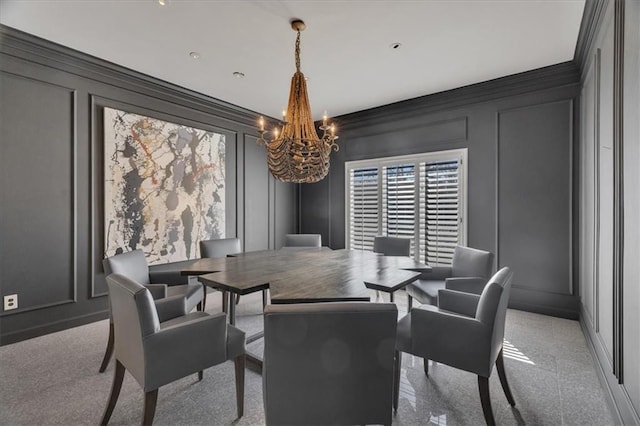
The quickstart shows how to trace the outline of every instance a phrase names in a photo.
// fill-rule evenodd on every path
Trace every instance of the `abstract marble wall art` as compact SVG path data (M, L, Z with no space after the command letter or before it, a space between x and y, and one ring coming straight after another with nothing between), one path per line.
M225 139L224 135L109 108L104 108L104 174L105 256L138 249L143 249L149 265L196 258L200 256L198 245L201 239L225 238Z

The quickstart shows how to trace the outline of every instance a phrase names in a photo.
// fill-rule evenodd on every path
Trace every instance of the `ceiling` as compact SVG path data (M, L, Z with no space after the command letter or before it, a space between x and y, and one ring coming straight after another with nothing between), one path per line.
M308 80L309 95L315 119L319 119L326 110L332 117L484 81L573 59L585 0L523 0L303 1L261 1L167 0L164 7L156 0L1 0L0 5L0 23L158 78L269 116L279 117L288 100L290 79L295 70L294 59L295 33L288 24L291 18L301 18L308 24L301 41L301 68ZM190 58L190 52L199 52L199 59ZM233 77L236 71L244 74L243 78ZM390 46L395 43L402 43L396 50Z

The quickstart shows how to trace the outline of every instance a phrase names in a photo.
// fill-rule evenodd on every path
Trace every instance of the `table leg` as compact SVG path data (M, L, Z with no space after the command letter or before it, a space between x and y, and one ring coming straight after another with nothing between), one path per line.
M228 310L227 305L228 307L228 294L230 293L224 290L220 290L222 295L221 297L222 301L222 311L226 314Z
M393 303L394 301L394 292L390 292L390 302Z
M247 363L251 364L257 371L257 372L261 374L262 372L263 364L263 360L259 357L248 352L247 351L245 355Z
M227 291L223 291L223 304L225 304L227 308L228 323L235 326L236 320L236 302L235 304L236 296L234 293ZM262 370L263 360L258 356L246 351L246 361L256 368L261 374ZM248 344L261 338L264 336L264 332L262 331L246 338L246 343Z
M228 295L228 314L229 322L231 325L235 325L235 310L236 312L235 296L234 294L230 292L226 292Z

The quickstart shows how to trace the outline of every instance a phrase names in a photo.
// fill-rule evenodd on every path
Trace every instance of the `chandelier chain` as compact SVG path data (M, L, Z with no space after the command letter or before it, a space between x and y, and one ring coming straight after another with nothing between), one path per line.
M296 71L300 73L300 38L301 34L299 30L298 29L295 47L295 57Z

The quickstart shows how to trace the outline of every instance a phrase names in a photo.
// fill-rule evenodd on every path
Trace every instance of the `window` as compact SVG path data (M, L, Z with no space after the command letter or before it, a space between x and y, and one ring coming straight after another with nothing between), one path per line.
M346 162L347 248L351 249L372 251L374 237L378 235L394 236L412 239L411 253L414 258L432 265L451 265L454 246L466 244L466 149L442 152L350 162Z

